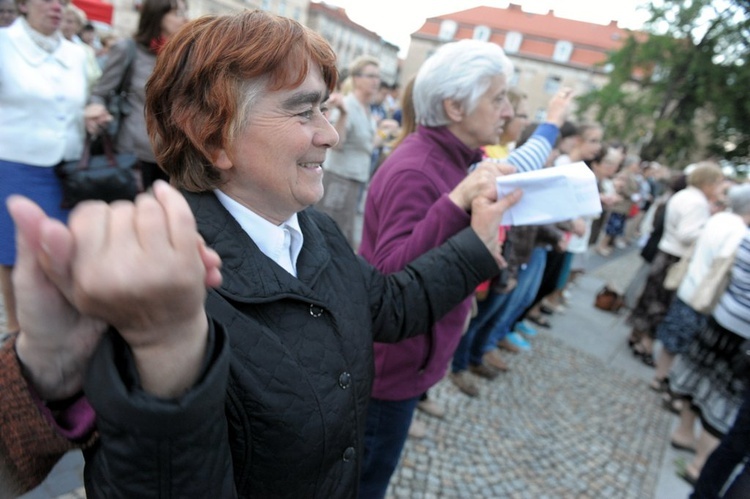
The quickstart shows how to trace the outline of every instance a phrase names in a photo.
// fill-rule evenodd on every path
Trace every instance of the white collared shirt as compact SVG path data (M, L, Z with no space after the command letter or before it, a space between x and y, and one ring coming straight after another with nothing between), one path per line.
M296 263L303 243L303 236L299 224L298 218L296 213L282 224L277 226L231 198L217 188L214 192L220 202L248 235L256 244L262 253L271 259L285 270L295 277L297 277Z

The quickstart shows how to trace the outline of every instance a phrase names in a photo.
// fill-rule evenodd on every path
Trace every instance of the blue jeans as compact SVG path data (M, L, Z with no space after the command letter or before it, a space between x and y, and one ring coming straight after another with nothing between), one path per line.
M407 437L413 414L420 396L401 401L394 401L370 399L367 412L365 432L365 447L359 487L359 499L380 499L384 497L388 487L390 479L399 461L401 453Z
M496 344L506 336L523 313L533 302L541 284L545 266L547 253L544 248L535 247L527 264L519 270L517 278L517 285L509 295L509 297L492 328L485 337L482 347L484 353L493 350Z
M510 295L508 294L498 294L491 291L485 299L477 302L478 308L477 315L472 319L466 332L462 337L453 356L452 367L452 373L464 371L468 368L469 363L476 365L481 364L484 352L482 348L486 340L488 332L492 329L494 321Z

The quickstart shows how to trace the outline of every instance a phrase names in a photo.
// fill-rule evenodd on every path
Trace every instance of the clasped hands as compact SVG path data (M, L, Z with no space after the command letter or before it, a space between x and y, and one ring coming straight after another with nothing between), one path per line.
M457 206L471 214L471 227L485 244L501 268L508 266L502 255L502 245L498 236L498 232L504 212L520 200L522 192L518 189L498 199L496 181L498 176L516 173L514 166L487 161L483 161L447 195Z
M151 194L142 194L133 202L85 202L74 208L67 226L50 218L32 201L19 196L9 198L8 207L16 225L18 256L13 275L21 329L15 348L28 378L43 399L52 400L69 397L81 389L88 362L108 325L113 326L131 347L144 390L160 397L178 396L193 385L199 374L206 348L208 324L204 309L206 288L221 285L220 257L204 243L197 231L194 217L184 197L164 182L157 181Z

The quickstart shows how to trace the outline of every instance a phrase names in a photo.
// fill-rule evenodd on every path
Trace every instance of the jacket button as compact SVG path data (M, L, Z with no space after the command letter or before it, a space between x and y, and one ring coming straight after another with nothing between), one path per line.
M344 372L342 373L341 373L338 380L339 384L339 385L342 389L346 389L350 386L351 382L351 376L348 372Z
M324 310L323 308L314 304L310 304L310 315L315 318L319 317L323 314Z
M356 456L356 452L354 448L353 447L349 447L347 448L346 448L343 454L343 461L346 462L352 461L355 457Z

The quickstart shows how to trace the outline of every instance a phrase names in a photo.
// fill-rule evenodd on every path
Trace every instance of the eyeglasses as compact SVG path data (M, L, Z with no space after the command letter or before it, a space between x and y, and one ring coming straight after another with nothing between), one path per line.
M360 73L356 73L352 76L358 77L362 77L372 79L381 79L381 76L378 74L368 74Z

